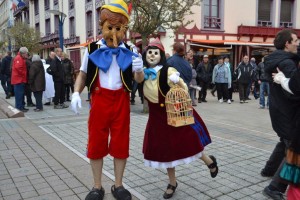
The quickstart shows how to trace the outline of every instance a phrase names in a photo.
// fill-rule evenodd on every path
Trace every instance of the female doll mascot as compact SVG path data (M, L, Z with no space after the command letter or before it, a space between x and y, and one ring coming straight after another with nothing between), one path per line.
M207 128L199 115L194 111L195 124L179 127L174 127L167 124L167 114L165 104L165 97L170 88L175 84L177 84L186 90L188 90L187 86L179 76L179 72L174 68L166 65L165 50L159 39L155 39L146 48L143 54L143 60L146 67L144 70L145 77L144 88L143 88L145 97L149 103L149 117L145 132L143 148L143 152L146 166L157 168L166 168L169 176L169 183L163 196L166 200L172 197L178 185L176 180L175 171L175 167L180 164L184 164L189 163L200 158L208 166L212 178L216 177L218 173L218 168L215 156L206 156L203 152L205 146L212 142L211 141Z

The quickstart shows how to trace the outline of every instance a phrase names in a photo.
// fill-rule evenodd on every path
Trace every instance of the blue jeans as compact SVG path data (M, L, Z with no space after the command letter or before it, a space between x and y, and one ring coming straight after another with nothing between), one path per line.
M20 84L16 84L14 85L15 101L15 107L20 110L23 110L24 108L24 101L25 87L25 83L18 83Z
M270 91L269 84L268 82L261 82L260 87L260 105L263 107L265 107L265 105L268 107L269 107L269 95ZM265 93L266 92L268 96L267 99L267 104L265 104Z

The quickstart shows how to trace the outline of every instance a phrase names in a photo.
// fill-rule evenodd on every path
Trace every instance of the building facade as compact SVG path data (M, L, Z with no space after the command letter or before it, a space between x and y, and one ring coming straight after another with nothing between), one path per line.
M188 26L179 28L176 32L164 28L159 36L166 49L166 53L172 54L172 43L179 42L183 43L187 49L193 49L201 59L202 55L207 54L213 57L222 54L230 55L231 59L234 64L238 63L243 55L247 55L257 57L258 59L274 50L272 43L276 33L284 28L291 28L296 30L300 37L300 11L300 0L210 0L202 0L200 4L192 7L194 14L186 17L186 20L194 20ZM41 34L41 42L43 46L42 56L46 58L51 50L59 46L59 41L60 37L59 32L60 24L63 29L63 39L64 51L67 51L74 63L76 68L80 67L82 54L87 43L101 39L101 33L99 27L99 15L101 6L110 2L110 0L82 0L78 1L72 0L23 0L25 5L14 10L13 14L14 20L22 20L39 30ZM0 9L4 11L0 13L0 37L4 36L7 28L1 28L8 25L9 17L9 3L12 0L2 0L0 3ZM130 33L129 30L126 40L134 38L138 47L141 43L140 38ZM62 12L65 17L56 14L52 10Z

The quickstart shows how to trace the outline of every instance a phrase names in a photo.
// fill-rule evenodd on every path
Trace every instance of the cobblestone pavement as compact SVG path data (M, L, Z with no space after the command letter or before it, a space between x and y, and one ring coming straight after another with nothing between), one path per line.
M178 166L176 170L178 185L176 192L172 199L228 199L250 199L261 200L266 199L261 192L265 186L269 183L270 179L261 177L259 173L278 140L276 135L271 128L268 109L259 109L258 100L252 100L247 104L238 103L238 96L234 94L235 103L230 104L224 103L220 104L214 97L208 96L208 103L200 103L196 108L208 127L213 141L205 150L205 152L216 156L220 171L216 178L212 179L206 166L199 160L186 165ZM49 163L46 155L51 154L49 162L57 163L57 167L52 168L50 164L51 172L67 187L63 191L70 191L63 196L50 186L57 198L82 199L92 184L91 176L89 171L83 173L79 170L89 170L85 152L87 136L87 127L88 105L84 100L87 95L83 93L82 97L84 105L80 115L75 115L68 109L54 110L52 106L45 106L43 112L34 113L32 108L25 114L30 123L41 128L35 136L41 135L48 138L69 149L56 154L52 148L46 148L47 142L37 144L37 149L33 152L42 152L42 163ZM168 183L166 170L144 167L142 151L143 137L148 115L141 113L142 107L138 99L136 105L131 106L131 136L130 151L131 155L127 163L124 182L137 199L163 199L162 195ZM19 172L9 170L7 162L13 154L18 152L24 154L27 146L32 146L31 142L26 141L24 146L19 146L15 152L6 146L9 150L2 148L2 142L10 137L12 141L16 140L9 134L1 134L0 163L0 200L5 199L10 196L3 187L7 181L16 188L25 176L33 186L39 197L34 199L52 199L43 194L39 194L29 177L31 172L35 174L35 180L42 181L47 183L53 181L39 171L22 172L21 180L14 176ZM106 157L104 166L105 182L104 186L108 194L104 199L113 199L109 192L113 177L113 161L111 157ZM72 155L75 162L85 162L81 168L69 167L64 161L65 153ZM59 174L69 174L74 182L79 183L80 192L75 192L73 188L66 183L64 177ZM19 126L14 122L2 119L0 123L2 127L8 126L12 127ZM9 190L23 197L23 190L18 189L18 193L14 188ZM31 161L30 166L36 169L35 163ZM9 102L14 105L13 98ZM17 159L10 164L17 163ZM20 131L27 126L23 125Z

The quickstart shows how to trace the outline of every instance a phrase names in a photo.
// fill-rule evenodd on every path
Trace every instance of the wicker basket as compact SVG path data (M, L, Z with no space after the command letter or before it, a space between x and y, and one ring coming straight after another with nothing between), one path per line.
M168 125L170 125L176 127L194 124L194 121L193 112L191 99L188 93L178 85L175 85L175 86L171 88L169 92L167 94L165 100L166 109L167 113L167 119Z

